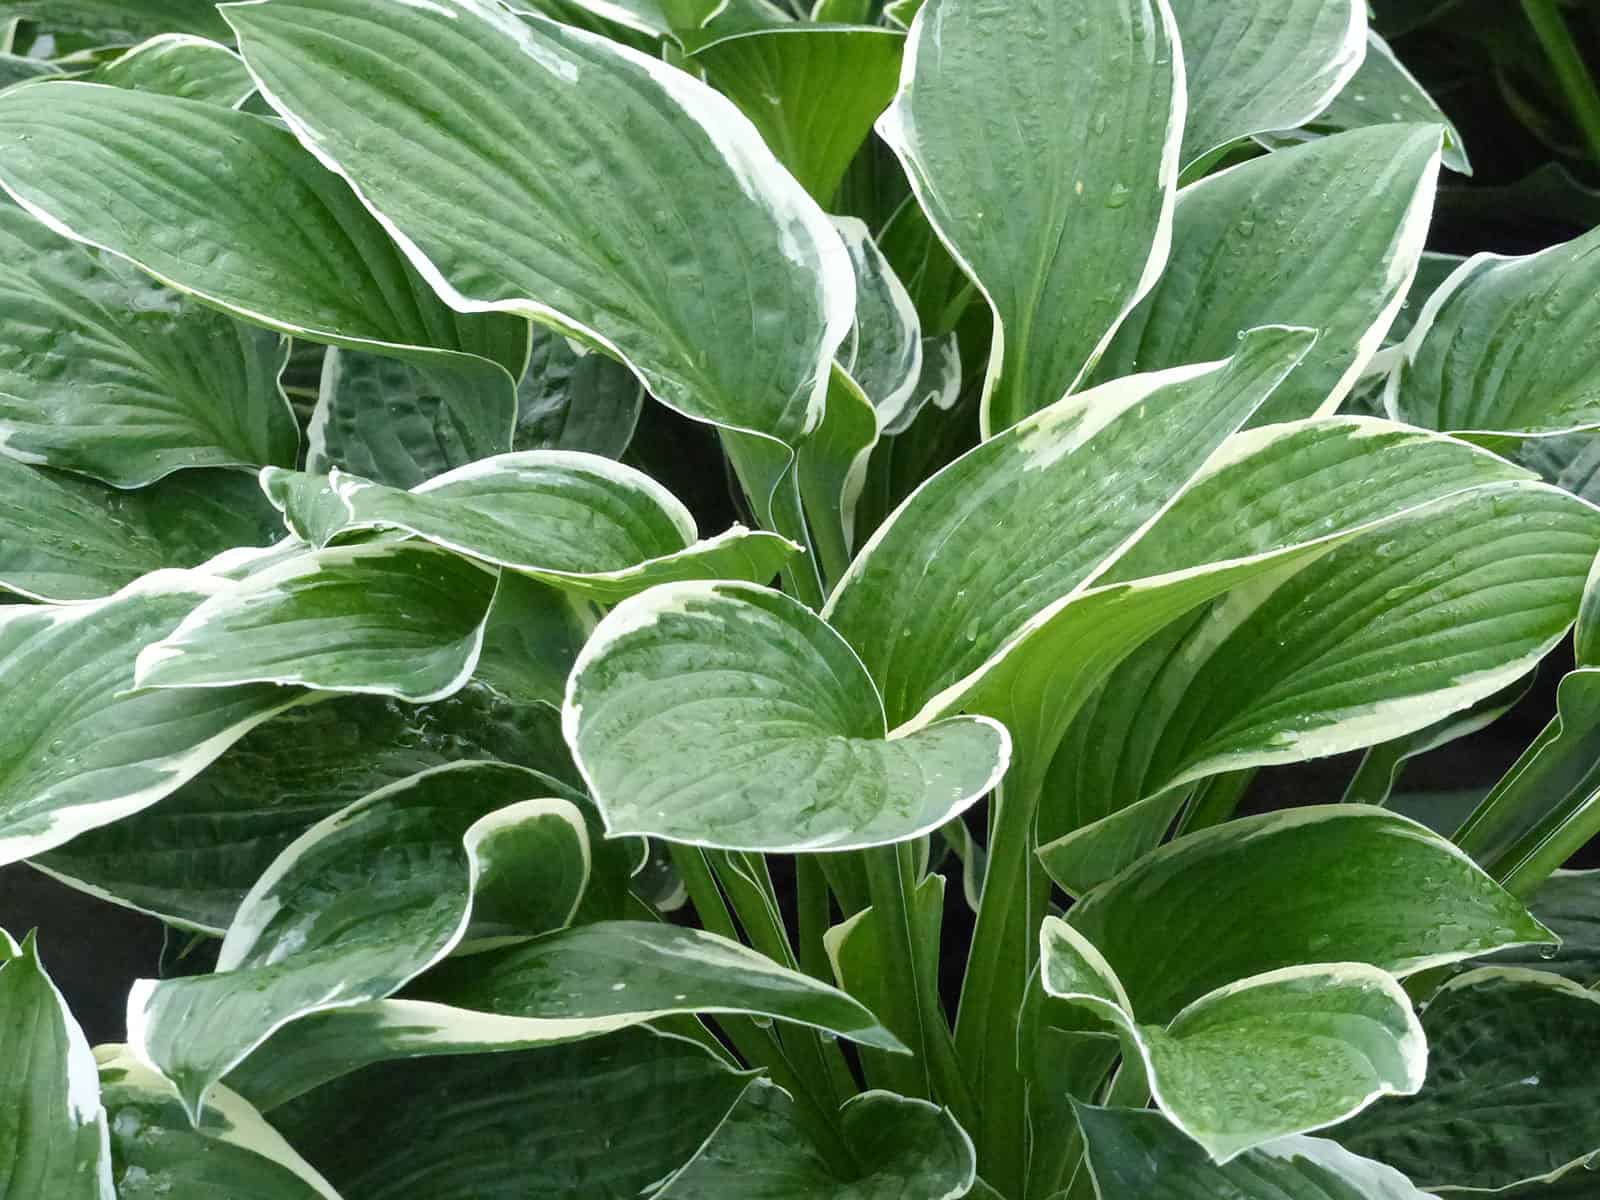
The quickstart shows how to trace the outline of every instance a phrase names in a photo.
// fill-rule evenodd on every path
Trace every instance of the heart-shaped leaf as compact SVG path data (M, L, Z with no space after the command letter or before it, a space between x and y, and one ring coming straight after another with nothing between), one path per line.
M983 718L950 718L903 737L890 737L881 698L850 646L814 613L786 595L744 583L688 583L661 586L619 605L598 627L573 670L563 716L567 739L612 834L638 833L701 846L777 851L856 849L901 841L929 832L977 801L995 785L1009 763L1010 743L1004 728Z

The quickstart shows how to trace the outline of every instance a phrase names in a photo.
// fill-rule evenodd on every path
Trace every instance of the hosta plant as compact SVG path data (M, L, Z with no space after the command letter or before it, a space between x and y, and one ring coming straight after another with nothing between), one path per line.
M1468 167L1461 141L1351 0L821 0L812 11L761 0L29 0L8 5L0 122L0 857L158 918L209 946L215 962L132 987L124 1043L91 1048L52 982L36 936L0 942L0 1198L948 1200L1411 1199L1430 1191L1589 1196L1600 1028L1600 880L1559 869L1598 827L1600 513L1570 477L1600 422L1600 241L1460 262L1423 253L1439 170ZM1428 829L1388 804L1401 762L1492 721L1576 626L1577 661L1550 726L1461 828ZM1351 788L1281 813L1237 815L1255 771L1365 749Z

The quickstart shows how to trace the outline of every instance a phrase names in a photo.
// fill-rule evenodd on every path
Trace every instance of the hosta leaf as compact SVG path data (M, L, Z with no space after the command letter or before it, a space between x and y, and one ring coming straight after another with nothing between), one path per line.
M143 485L185 466L293 464L299 441L293 414L277 382L289 348L280 336L232 320L153 282L121 261L63 239L16 206L0 200L0 301L10 316L0 337L0 447L15 458L85 473L124 487Z
M134 691L134 659L140 649L170 633L187 613L217 589L217 583L191 572L151 573L104 601L66 606L4 606L0 611L0 764L0 861L14 862L64 844L78 833L138 812L179 788L254 726L304 698L300 693L272 687L240 688L226 694Z
M619 605L598 627L573 670L563 717L568 741L612 834L639 833L692 844L767 851L842 850L902 841L932 830L982 797L1004 773L1011 745L1004 728L984 719L951 718L907 736L889 738L882 703L868 674L847 644L815 614L786 595L742 583L690 583L659 587Z
M535 329L531 362L518 390L518 409L512 448L517 451L544 449L580 451L620 459L632 439L645 395L637 377L616 359L576 343L549 329Z
M1268 145L1282 139L1295 140L1379 124L1398 123L1437 124L1445 127L1442 166L1469 176L1473 171L1459 132L1429 94L1398 59L1388 42L1371 30L1366 37L1366 53L1359 69L1333 101L1299 129L1265 136Z
M337 345L396 353L422 361L462 363L459 352L485 357L519 376L527 354L527 323L509 317L456 314L438 299L344 182L316 163L282 127L262 118L210 104L78 82L53 83L46 94L26 87L0 97L0 185L58 232L132 262L182 292L255 323Z
M87 832L66 846L34 859L32 864L86 890L185 926L223 934L245 895L275 858L308 827L366 795L422 771L465 759L496 759L543 771L540 792L579 802L578 782L551 709L510 703L478 685L471 685L446 700L419 708L381 697L349 696L290 710L245 736L200 775L156 805L117 823ZM624 842L602 842L599 818L591 812L590 834L595 856L591 891L619 892L629 870Z
M933 226L983 292L995 315L995 341L986 384L983 430L997 432L1066 395L1100 354L1114 329L1153 284L1167 257L1184 106L1182 70L1171 12L1162 0L1139 0L1109 8L1092 0L1062 0L1058 3L987 5L974 0L930 0L912 25L898 97L878 125L880 135L895 149Z
M473 678L488 685L493 691L520 704L542 704L558 710L564 697L567 678L599 615L595 605L579 596L557 590L531 577L503 572L485 631L483 648Z
M1388 1166L1353 1155L1332 1141L1295 1136L1252 1151L1221 1167L1213 1163L1203 1151L1156 1112L1080 1107L1077 1115L1085 1137L1088 1167L1101 1200L1138 1196L1142 1200L1185 1200L1202 1196L1209 1200L1428 1200L1402 1175Z
M1561 976L1588 987L1600 981L1600 871L1557 871L1541 885L1528 902L1529 910L1562 940L1559 950L1552 958L1547 949L1536 953L1514 950L1497 955L1494 961L1501 964L1513 963Z
M315 406L307 429L307 471L325 473L336 467L396 487L409 488L450 469L510 450L517 417L517 397L493 364L454 361L448 366L434 366L333 347L325 355Z
M0 57L0 89L30 80L62 74L61 69L48 61L4 52Z
M273 1121L346 1196L385 1200L426 1196L433 1200L592 1200L600 1196L656 1197L726 1118L751 1083L751 1076L733 1071L697 1044L637 1028L572 1045L509 1053L375 1065L273 1111Z
M0 587L33 599L49 601L79 601L106 597L143 575L165 567L193 567L230 548L267 545L282 535L281 523L248 474L223 471L185 471L138 491L122 491L97 482L26 465L0 454Z
M136 686L156 689L231 688L243 683L292 684L317 690L372 693L421 703L446 697L468 682L477 661L497 575L461 557L424 544L378 542L306 551L221 591L198 606L174 629L139 653Z
M1171 0L1182 42L1189 97L1181 153L1186 168L1205 161L1213 152L1252 135L1302 125L1323 111L1355 73L1365 57L1367 28L1365 0L1247 0L1243 3L1214 3L1209 0Z
M5 6L5 16L40 22L49 32L82 34L96 39L102 44L130 43L155 34L176 31L212 37L227 37L227 27L215 11L213 0L11 0Z
M529 771L503 764L467 762L436 768L380 790L312 827L270 866L243 901L224 939L216 974L136 983L128 999L128 1029L134 1052L176 1083L187 1111L198 1117L209 1088L284 1024L316 1012L382 999L449 954L467 933L476 888L489 863L478 857L479 841L509 826L555 822L576 831L575 842L541 842L541 850L577 856L586 875L587 844L580 812L566 800L536 798L540 779Z
M0 1056L8 1065L0 1080L0 1194L11 1200L49 1197L55 1200L115 1200L106 1116L95 1074L94 1060L87 1041L39 959L35 937L31 933L20 948L0 930Z
M859 654L882 691L891 726L938 710L941 698L987 671L993 659L1037 612L1087 584L1163 508L1225 438L1244 423L1306 352L1312 338L1304 330L1266 329L1252 334L1229 362L1124 380L1060 401L970 452L926 482L862 550L824 612ZM934 546L938 561L927 566Z
M1526 675L1565 634L1600 531L1600 517L1544 484L1513 480L1488 484L1382 519L1327 548L1313 546L1174 626L1121 664L1061 752L1068 786L1048 832L1069 831L1133 803L1212 774L1354 750L1435 725L1443 718L1482 702ZM1140 569L1171 568L1157 536L1114 569L1113 576L1137 579ZM1076 768L1070 757L1102 738L1121 748L1109 772L1092 763ZM1395 455L1394 469L1421 468L1428 455ZM1441 482L1418 476L1399 493L1416 490ZM1092 780L1111 775L1115 787L1101 791ZM1187 523L1175 521L1170 533L1181 538ZM1196 490L1196 501L1220 498ZM1333 522L1356 515L1347 508ZM1441 466L1452 456L1431 456Z
M899 77L904 36L883 27L797 23L721 38L695 52L694 61L703 67L710 83L732 99L757 128L782 163L819 203L829 206L850 163L870 135L874 122L893 98Z
M1159 284L1116 333L1095 375L1098 380L1216 358L1231 351L1240 332L1269 321L1317 328L1321 337L1303 365L1255 418L1258 424L1332 412L1350 391L1399 312L1416 271L1432 208L1440 154L1440 132L1433 126L1391 125L1353 131L1267 155L1187 187L1180 193L1174 220L1172 257Z
M811 525L815 553L828 577L838 577L849 567L858 507L873 449L879 438L880 420L871 402L842 367L834 368L823 425L801 446L797 467L797 481Z
M198 1130L192 1126L172 1083L118 1046L96 1047L101 1091L110 1120L112 1157L119 1200L209 1200L220 1195L246 1197L250 1200L340 1200L337 1194L244 1099L224 1088L216 1088Z
M1431 298L1403 346L1400 361L1389 380L1386 404L1398 418L1431 428L1489 433L1505 432L1547 435L1600 426L1600 356L1585 335L1600 315L1596 292L1600 279L1600 231L1522 258L1480 254L1463 265Z
M753 1086L695 1159L662 1195L679 1200L958 1200L969 1195L976 1175L972 1143L950 1113L928 1102L872 1090L849 1099L838 1112L844 1140L863 1171L858 1177L844 1178L808 1139L794 1113L794 1099L764 1079Z
M616 600L662 582L701 578L770 580L798 548L777 535L737 526L710 541L700 541L692 515L669 491L638 470L598 456L568 451L527 451L485 459L437 476L408 492L336 473L327 480L332 502L289 473L265 472L262 485L285 509L290 526L319 544L344 534L377 529L405 531L441 547L598 599Z
M838 356L839 365L850 375L873 405L880 426L887 428L899 423L923 379L923 344L919 318L912 298L863 222L852 218L835 218L835 225L849 250L856 277L856 321Z
M513 16L488 0L416 5L386 0L274 0L225 10L263 92L317 156L353 181L366 204L400 235L402 247L443 296L465 311L513 311L608 347L636 369L659 399L691 416L792 444L820 419L828 363L849 325L853 291L846 255L823 216L728 101L680 71L538 16ZM456 97L444 118L425 96L438 89ZM574 185L584 190L583 205L569 203ZM492 152L480 135L493 129Z
M90 81L237 108L254 92L254 83L238 54L215 42L179 33L164 33L130 49L126 53L96 69L90 76Z
M1430 1000L1423 1019L1431 1054L1426 1088L1420 1095L1382 1104L1336 1132L1340 1142L1357 1153L1391 1164L1429 1191L1493 1192L1517 1183L1552 1178L1576 1168L1600 1147L1600 1119L1595 1106L1596 1089L1591 1064L1600 1043L1600 996L1575 983L1548 974L1512 968L1484 968L1453 979Z
M577 927L510 949L453 961L430 972L401 999L385 1000L319 1014L284 1028L229 1076L229 1082L268 1110L366 1064L395 1058L501 1051L590 1038L678 1013L740 1013L810 1025L860 1043L905 1054L904 1049L857 1000L729 940L696 930L636 921L609 921Z
M1406 818L1367 806L1320 806L1235 820L1165 845L1082 899L1069 912L1068 923L1099 950L1123 984L1142 1021L1165 1022L1205 993L1247 977L1309 962L1363 962L1402 975L1511 945L1554 942L1549 932L1452 845ZM1147 935L1152 927L1165 930L1159 941Z
M1336 1124L1386 1095L1413 1095L1422 1085L1428 1059L1427 1043L1407 996L1393 978L1377 968L1350 963L1290 967L1235 982L1204 995L1180 1011L1166 1027L1140 1024L1118 978L1094 946L1064 921L1047 916L1041 930L1041 985L1049 997L1085 1008L1117 1029L1126 1042L1125 1063L1138 1063L1159 1106L1173 1123L1221 1163L1275 1139ZM1271 1090L1256 1086L1265 1079L1274 1081Z

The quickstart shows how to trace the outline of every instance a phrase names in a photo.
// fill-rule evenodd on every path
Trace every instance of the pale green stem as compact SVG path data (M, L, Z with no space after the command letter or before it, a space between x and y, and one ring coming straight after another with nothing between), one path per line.
M1522 0L1522 7L1550 62L1553 72L1594 161L1600 165L1600 92L1555 0Z

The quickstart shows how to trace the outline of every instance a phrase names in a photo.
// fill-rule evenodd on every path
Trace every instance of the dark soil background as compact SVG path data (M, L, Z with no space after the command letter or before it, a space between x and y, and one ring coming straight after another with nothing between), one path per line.
M1401 57L1458 123L1477 171L1471 180L1445 175L1429 248L1463 255L1483 249L1522 254L1579 235L1600 224L1600 193L1583 185L1600 183L1600 174L1569 127L1539 50L1520 20L1520 6L1501 0L1378 0L1377 18ZM0 923L17 935L37 926L52 973L94 1043L122 1040L127 989L135 978L208 969L217 943L194 944L185 933L168 933L158 921L78 893L25 866L0 869ZM1570 663L1565 648L1546 663L1535 686L1512 711L1484 731L1413 760L1407 765L1396 793L1433 801L1432 809L1462 813L1518 756L1554 712L1554 686ZM736 517L717 445L706 432L652 405L642 422L631 457L684 498L707 529L720 529ZM1338 801L1360 756L1346 756L1260 773L1244 800L1244 812ZM948 890L946 992L954 997L971 921L957 879ZM1568 10L1593 62L1600 65L1600 6ZM1600 846L1591 845L1574 865L1600 866ZM774 864L781 888L790 878L785 864ZM1429 804L1402 804L1424 820Z

